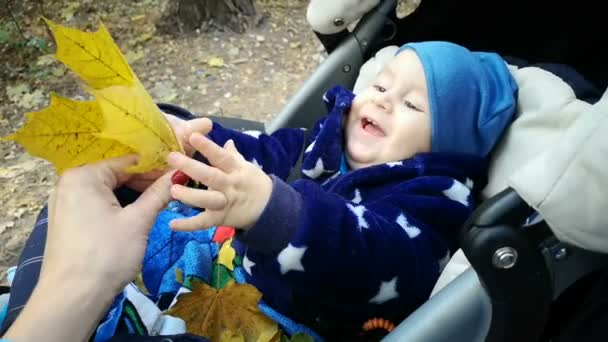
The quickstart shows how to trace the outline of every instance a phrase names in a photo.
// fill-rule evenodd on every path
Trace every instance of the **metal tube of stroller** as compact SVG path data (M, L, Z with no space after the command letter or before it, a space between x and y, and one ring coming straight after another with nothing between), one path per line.
M437 293L399 325L381 341L386 342L471 342L484 341L488 332L492 316L492 310L490 298L483 288L474 270L470 268Z

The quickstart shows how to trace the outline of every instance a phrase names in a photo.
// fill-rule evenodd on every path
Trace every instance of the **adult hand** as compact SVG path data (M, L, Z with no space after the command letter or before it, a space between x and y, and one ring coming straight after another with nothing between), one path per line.
M194 132L190 137L190 143L208 160L211 165L207 165L179 153L169 153L168 165L181 170L192 179L206 185L207 190L189 188L178 184L173 185L171 191L174 198L188 204L205 209L205 211L193 217L182 219L177 219L170 222L171 229L180 230L196 230L218 225L225 225L247 230L259 219L270 198L273 186L271 178L255 165L245 160L237 150L232 140L228 141L223 148L217 145L212 141L200 134Z
M4 337L12 341L83 341L87 340L117 293L121 291L128 282L134 279L140 268L147 243L148 233L156 217L170 199L170 174L163 175L155 182L132 204L122 208L112 190L124 183L132 176L122 171L136 163L136 157L131 155L108 160L67 170L61 177L49 201L49 220L46 246L39 280L25 308Z
M74 276L102 282L113 293L120 291L128 282L134 279L140 268L147 244L148 234L157 215L170 200L170 174L160 178L151 186L132 204L122 208L112 190L128 181L132 176L124 172L126 167L136 164L136 156L130 155L68 170L63 175L49 201L49 228L41 277L60 274L62 278Z
M165 114L166 119L168 120L177 138L184 149L186 155L193 156L195 149L189 142L188 138L193 132L197 132L206 135L212 130L212 121L207 118L199 118L187 121L172 115ZM145 173L135 175L125 183L126 186L137 191L142 192L169 169L167 168L161 170L157 170Z

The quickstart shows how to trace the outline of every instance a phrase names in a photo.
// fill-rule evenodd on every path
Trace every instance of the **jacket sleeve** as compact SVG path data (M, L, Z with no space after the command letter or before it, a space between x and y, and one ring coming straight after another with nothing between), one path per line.
M223 146L228 140L232 139L236 147L246 160L255 164L262 168L265 173L274 175L284 180L289 176L291 168L296 164L303 150L305 137L304 130L288 128L280 129L270 135L259 131L245 131L243 132L232 129L226 128L214 121L212 130L207 136L218 145ZM205 158L199 156L200 159L206 162Z
M350 200L337 194L326 192L316 182L300 179L289 186L275 177L271 198L260 219L248 232L239 235L239 239L247 244L246 271L258 284L274 277L288 283L294 292L318 295L325 298L330 292L335 299L348 295L355 297L347 299L370 305L380 304L401 296L409 302L427 298L449 254L450 246L448 235L456 236L459 229L471 212L471 200L469 188L451 178L436 176L401 184L368 202L355 187ZM348 286L343 285L348 279Z

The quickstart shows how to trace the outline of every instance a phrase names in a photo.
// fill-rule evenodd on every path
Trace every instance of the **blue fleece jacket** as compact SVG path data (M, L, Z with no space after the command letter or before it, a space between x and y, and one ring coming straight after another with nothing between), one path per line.
M399 321L427 299L443 267L456 247L458 231L473 209L472 188L481 187L485 181L486 160L472 155L440 153L419 154L410 159L344 172L340 171L343 148L342 121L347 114L354 96L349 90L338 86L328 91L323 98L330 112L316 124L304 154L302 165L303 178L288 185L285 181L305 145L305 132L301 129L281 129L269 135L258 132L241 132L225 128L215 122L209 137L221 146L231 138L242 155L271 175L274 185L270 200L257 223L248 231L237 236L243 244L244 264L248 281L260 289L267 303L279 311L316 329L320 329L317 323L326 321L335 326L359 328L365 320L377 316Z

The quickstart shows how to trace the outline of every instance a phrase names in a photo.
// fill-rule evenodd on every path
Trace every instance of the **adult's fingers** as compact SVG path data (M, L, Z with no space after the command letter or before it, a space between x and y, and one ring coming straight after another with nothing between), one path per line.
M195 189L181 185L176 184L171 187L171 194L174 198L191 206L213 210L221 210L226 206L227 200L224 194L218 191L210 190Z
M210 164L224 171L229 172L236 168L238 166L238 162L234 154L218 145L206 137L198 133L194 133L189 137L190 144L204 156L206 157Z
M126 173L127 168L136 164L138 159L137 155L133 154L129 154L104 160L93 164L87 165L79 171L86 172L93 171L94 175L87 176L87 180L103 182L109 189L114 189L121 185L130 179L134 175Z
M205 229L222 224L223 217L221 212L217 211L205 211L195 216L187 218L175 219L170 222L170 228L174 230L183 231L191 231Z
M136 215L145 220L153 220L160 211L168 204L171 199L171 180L172 172L169 172L159 178L142 193L137 200L125 208L129 215Z
M227 176L220 169L209 166L179 153L173 152L169 154L168 163L170 167L181 170L183 172L191 178L204 184L212 188L220 190L224 189L228 184Z

